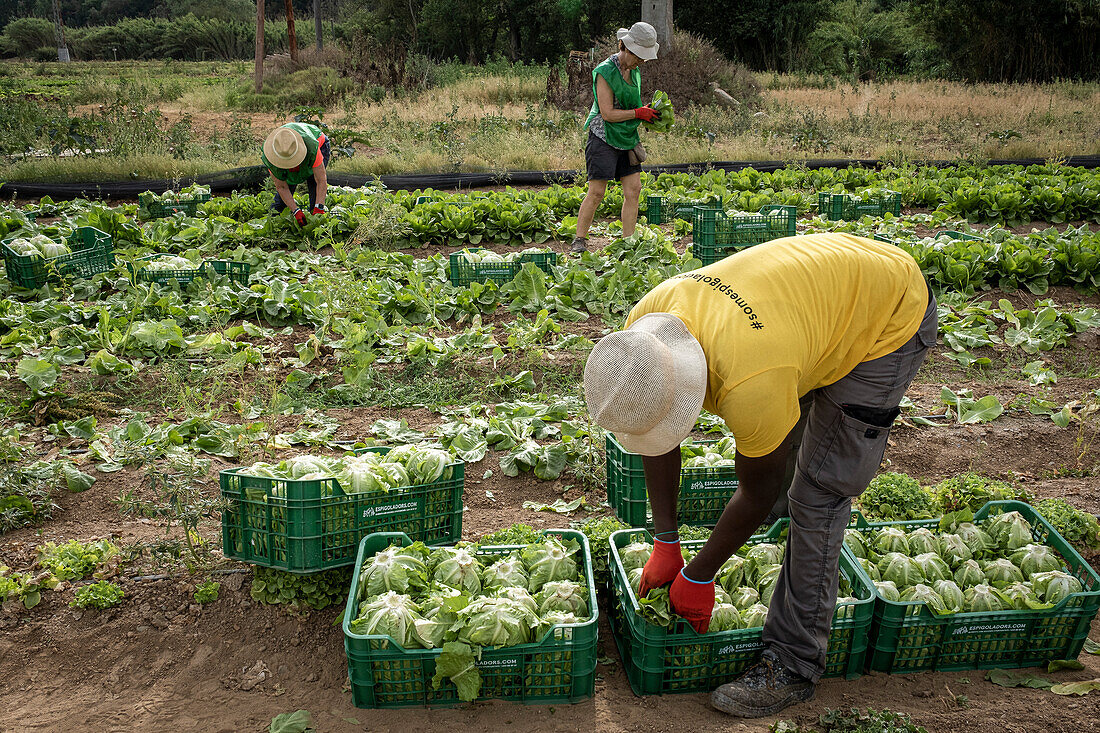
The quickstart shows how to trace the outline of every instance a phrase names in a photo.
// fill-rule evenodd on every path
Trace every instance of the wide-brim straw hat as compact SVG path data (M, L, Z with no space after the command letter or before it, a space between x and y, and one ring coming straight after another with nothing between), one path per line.
M597 424L613 433L621 445L630 452L648 456L662 455L677 447L691 432L700 413L707 388L707 363L702 347L680 319L669 313L652 313L641 317L626 330L612 333L601 339L592 349L584 370L584 390L589 413Z
M301 134L294 130L286 127L279 127L271 132L264 141L263 150L268 162L279 168L290 169L297 167L303 162L307 154L306 146Z
M635 22L630 29L622 28L618 29L617 34L618 40L623 42L627 49L640 58L648 61L656 59L659 48L656 31L652 25L644 22Z

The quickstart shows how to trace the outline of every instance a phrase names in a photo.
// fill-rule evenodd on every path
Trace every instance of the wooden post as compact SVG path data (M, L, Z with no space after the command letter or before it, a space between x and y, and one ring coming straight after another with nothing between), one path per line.
M641 11L641 20L648 23L654 27L660 47L659 53L663 55L672 49L673 12L674 0L643 0Z
M314 21L316 36L316 44L318 50L323 50L323 44L322 22L321 7L321 0L313 0L313 7Z
M289 44L289 50L292 61L298 61L298 52L294 22L293 0L285 0L285 9L287 20L287 24Z
M258 95L262 90L264 50L264 17L265 13L264 4L264 0L257 0L257 19L255 43L255 66L254 77L255 91Z

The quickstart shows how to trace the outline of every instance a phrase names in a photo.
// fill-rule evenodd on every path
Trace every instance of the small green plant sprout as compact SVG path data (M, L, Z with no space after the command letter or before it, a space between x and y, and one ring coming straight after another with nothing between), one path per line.
M93 584L84 586L77 589L75 599L69 604L73 607L84 609L93 608L104 609L116 606L124 599L125 593L119 586L109 581L102 580Z
M207 580L197 586L193 597L196 602L200 604L206 604L217 600L219 595L220 583L212 580Z

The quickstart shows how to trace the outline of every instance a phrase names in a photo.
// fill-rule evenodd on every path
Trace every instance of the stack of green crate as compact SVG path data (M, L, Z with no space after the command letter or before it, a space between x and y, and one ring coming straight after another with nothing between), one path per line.
M164 285L173 281L183 286L198 278L211 277L225 277L244 286L248 285L251 264L245 262L226 260L204 260L198 267L173 270L149 270L144 265L170 255L159 253L135 259L133 263L127 262L131 282L150 282Z
M1000 511L1017 511L1032 525L1034 541L1053 547L1060 555L1069 572L1081 582L1084 591L1069 595L1054 607L1045 609L935 614L922 602L891 602L876 591L868 670L893 673L1029 667L1043 665L1052 660L1075 659L1080 653L1100 604L1100 576L1050 524L1029 505L1013 501L988 502L975 515L975 523ZM890 526L910 530L923 526L935 531L939 520L924 520L888 523L869 523L858 516L853 528L864 533ZM856 561L857 569L867 583L870 579ZM844 551L854 560L850 547L846 546Z
M473 282L482 282L491 281L499 283L511 282L527 262L532 263L549 275L551 271L551 267L557 263L557 253L549 251L535 254L522 254L517 261L505 262L476 263L469 261L460 251L449 255L449 276L451 284L457 287L464 287ZM481 252L482 248L468 248L470 252Z
M222 515L223 555L246 562L296 573L310 573L351 564L355 561L357 545L364 536L377 532L402 532L429 545L454 543L460 538L465 465L461 460L450 464L450 477L433 483L364 494L345 492L335 478L308 480L273 479L243 475L240 467L220 472L221 495L227 503ZM355 451L387 452L389 448L375 447Z
M608 502L620 520L634 527L650 526L648 498L641 455L628 452L609 431L605 438L607 489ZM696 526L714 526L739 484L735 469L731 466L682 468L678 508L678 516L681 524ZM699 441L699 445L717 441Z
M7 276L13 285L31 289L41 287L47 283L60 281L63 277L86 278L113 269L115 262L112 238L108 234L92 227L77 227L66 241L71 253L48 259L37 256L19 254L8 245L15 237L6 239L1 243Z
M818 192L818 207L820 215L832 221L847 220L854 220L867 216L881 217L887 213L899 216L901 212L901 193L887 190L882 195L870 196L862 196L858 201L852 194L838 194L823 192Z
M691 221L694 214L695 203L677 203L668 197L657 195L647 195L646 200L646 217L649 224L661 224L670 222L676 219Z
M597 645L598 610L589 545L584 535L574 530L545 530L546 534L574 540L581 545L581 573L587 588L591 617L582 623L554 625L539 641L512 646L482 649L476 664L482 684L478 699L493 698L526 703L553 704L578 702L593 695L598 650ZM431 682L441 649L405 649L388 636L371 636L351 632L352 611L344 616L343 627L353 703L360 708L396 708L422 706L453 706L461 703L456 687L447 680L436 690ZM357 608L359 575L364 562L395 542L405 547L413 541L405 534L384 533L367 536L360 544L347 604L349 611ZM477 553L489 562L519 550L514 546L477 547Z
M706 265L720 260L741 249L775 239L796 235L797 207L784 205L766 205L756 214L744 214L730 217L723 209L710 206L694 206L692 255Z
M155 219L167 217L180 212L192 216L196 214L199 206L211 199L211 194L197 194L167 202L155 200L153 195L147 192L139 195L139 216L144 219Z
M647 531L621 530L610 535L611 555L609 561L613 591L611 625L631 688L638 695L699 692L708 692L735 677L757 661L764 647L760 627L699 634L686 621L680 620L670 630L648 623L640 614L638 600L630 584L619 554L619 549L635 540L653 542ZM850 583L855 600L838 606L833 619L828 645L825 676L855 678L863 673L874 604L873 585L860 573L850 557L841 555L840 572ZM782 537L788 520L779 520L766 533L753 536L748 543L774 542ZM704 541L682 541L684 547L697 550Z

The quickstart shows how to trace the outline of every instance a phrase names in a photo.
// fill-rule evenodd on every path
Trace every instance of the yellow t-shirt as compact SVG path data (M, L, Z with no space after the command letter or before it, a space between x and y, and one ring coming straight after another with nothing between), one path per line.
M800 418L798 399L810 391L837 382L858 364L891 353L915 335L928 304L926 284L918 265L909 254L894 246L846 234L817 234L785 238L757 245L701 269L670 278L649 292L629 313L627 326L647 313L666 312L678 316L703 347L708 367L708 386L703 408L721 416L735 436L738 451L748 457L760 457L776 450Z

